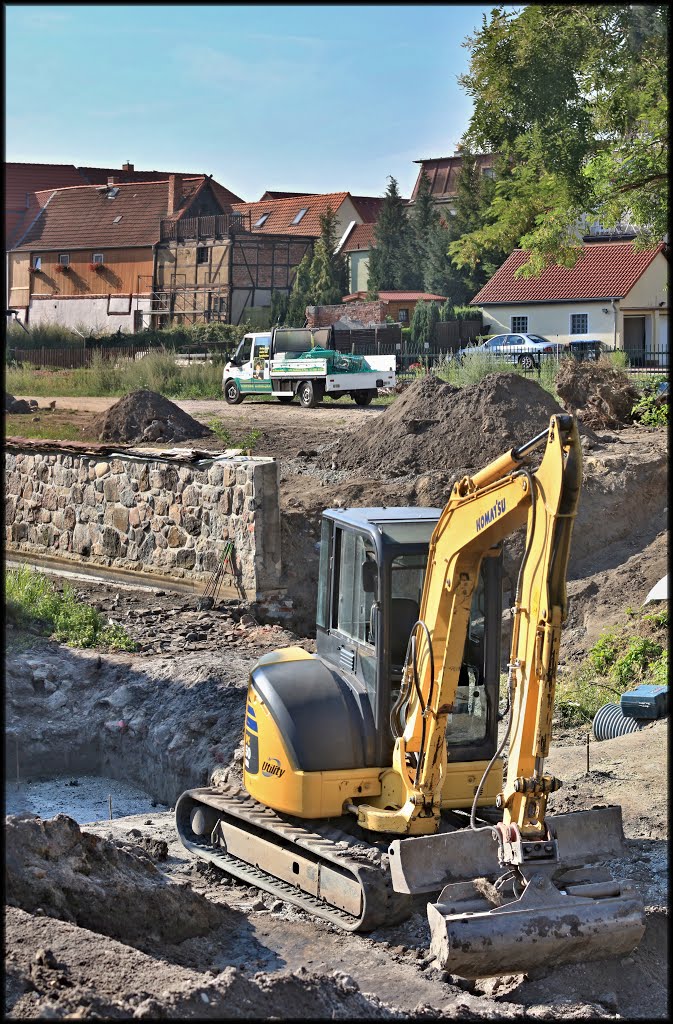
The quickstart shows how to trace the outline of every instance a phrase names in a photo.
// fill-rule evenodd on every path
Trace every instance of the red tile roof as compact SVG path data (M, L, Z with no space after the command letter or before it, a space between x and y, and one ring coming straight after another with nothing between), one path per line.
M648 250L636 250L631 242L621 243L593 243L583 247L583 251L574 268L570 269L555 265L547 267L539 278L515 279L515 271L527 261L529 252L516 249L494 275L472 300L471 304L541 302L569 300L624 298L658 253L664 249L663 244Z
M375 223L364 223L354 227L350 233L341 251L346 252L361 250L367 250L373 247L374 241L374 235Z
M107 192L99 192L99 186L84 186L44 191L37 194L38 201L44 207L16 248L20 250L45 250L86 248L90 246L127 247L152 245L160 239L160 220L167 218L168 198L168 181L121 184L115 197L110 199ZM181 205L174 216L179 217L187 211L187 205L196 195L207 179L202 176L183 181Z
M377 221L384 199L383 197L377 197L355 196L350 196L352 202L364 223L373 223Z
M250 217L250 228L253 233L295 235L316 238L320 236L320 214L324 214L329 206L336 213L349 195L347 192L298 197L251 203L238 203L232 205L233 211ZM304 207L308 210L297 225L292 223L296 216ZM255 227L256 222L265 214L269 215L261 226Z
M456 197L458 176L462 167L462 157L459 153L451 157L436 158L413 161L421 165L419 174L412 193L411 202L415 201L423 172L427 175L430 182L431 193L436 200L445 201ZM475 154L477 167L481 170L493 168L494 162L496 158L496 154Z
M204 177L197 174L182 172L127 170L118 168L78 167L71 164L50 164L7 162L5 166L5 224L6 242L9 247L30 224L38 212L38 206L34 193L48 191L48 196L55 189L86 184L106 185L109 177L114 177L116 183L132 182L165 181L172 173L180 173L185 178ZM235 202L242 202L241 198L218 183L213 182L219 199L228 206Z

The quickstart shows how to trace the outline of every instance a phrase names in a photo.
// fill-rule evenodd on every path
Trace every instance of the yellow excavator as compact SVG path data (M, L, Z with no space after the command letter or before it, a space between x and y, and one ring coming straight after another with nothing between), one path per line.
M525 972L531 967L622 955L635 949L644 931L644 906L633 888L594 863L619 855L624 840L619 806L547 816L547 799L562 783L543 769L549 750L561 628L567 613L566 576L571 534L580 495L582 462L576 419L556 414L545 431L455 484L445 508L362 508L326 511L322 517L315 656L296 646L262 656L251 673L246 707L243 787L199 788L182 794L176 806L176 827L187 850L241 879L351 931L366 931L404 919L422 894L436 897L428 905L432 952L439 967L466 978ZM505 710L499 711L502 602L502 541L526 526L525 546L512 607L512 630ZM537 470L531 460L539 448L544 448ZM503 753L508 742L507 769L503 779ZM499 741L498 724L508 718Z

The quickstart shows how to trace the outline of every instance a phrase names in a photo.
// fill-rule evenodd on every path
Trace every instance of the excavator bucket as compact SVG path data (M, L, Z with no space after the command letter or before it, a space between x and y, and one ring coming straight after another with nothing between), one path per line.
M432 952L439 967L461 977L478 978L504 974L520 974L537 967L608 958L632 952L641 939L645 929L643 903L633 888L625 883L589 878L562 889L543 873L532 874L520 898L496 907L484 895L485 886L478 879L471 883L454 883L443 890L437 903L428 905Z
M485 833L467 829L425 837L394 841L389 849L393 889L414 894L442 891L437 901L428 904L432 954L440 968L465 979L522 973L536 967L602 959L630 953L640 942L645 927L643 902L630 884L613 880L608 870L590 863L617 857L623 852L623 833L620 807L612 806L547 817L557 837L561 863L526 867L524 874L527 885L521 894L507 902L493 883L502 872L497 860L497 844L484 839Z

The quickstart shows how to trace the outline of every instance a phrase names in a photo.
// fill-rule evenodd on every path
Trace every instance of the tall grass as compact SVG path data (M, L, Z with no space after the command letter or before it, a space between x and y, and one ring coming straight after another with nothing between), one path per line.
M120 396L144 387L170 398L222 398L222 361L217 359L210 363L200 362L185 366L176 365L174 354L161 350L152 352L138 360L127 359L107 360L99 353L95 353L90 367L71 370L38 370L28 366L8 367L6 371L6 390L15 395L69 397L86 396L97 397Z
M87 648L104 646L115 649L134 651L137 645L120 625L110 623L95 609L79 600L73 588L65 584L61 593L47 576L28 566L7 570L5 583L7 619L19 626L38 624L44 634L73 647Z
M467 387L478 383L485 377L493 373L513 372L535 381L557 401L559 400L555 388L555 379L560 364L554 359L542 360L539 370L525 372L519 365L492 354L475 349L465 353L460 361L444 356L436 365L432 372L441 379L458 387Z
M29 325L26 329L14 321L9 326L7 332L8 347L26 349L78 347L85 342L111 347L120 347L132 345L143 347L155 346L174 350L196 346L202 347L224 343L233 348L250 328L248 323L237 325L217 322L182 325L176 324L161 329L150 328L137 332L103 333L81 323L71 328L55 323Z

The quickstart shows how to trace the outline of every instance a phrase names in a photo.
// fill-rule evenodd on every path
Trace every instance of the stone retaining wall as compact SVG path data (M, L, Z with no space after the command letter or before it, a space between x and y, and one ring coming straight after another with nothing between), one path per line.
M281 567L277 464L272 459L232 456L194 462L163 459L155 452L133 457L121 452L100 456L50 447L37 450L8 442L5 452L5 545L8 555L13 551L56 557L76 563L139 570L166 577L206 580L217 567L227 541L232 540L236 576L225 576L224 585L234 586L249 600L263 599L279 591Z

